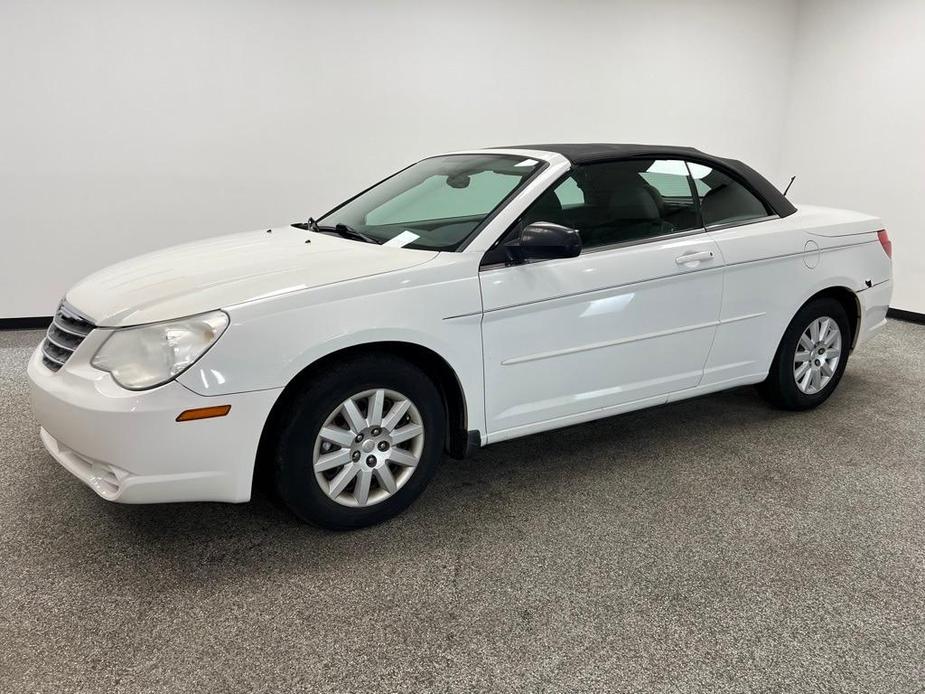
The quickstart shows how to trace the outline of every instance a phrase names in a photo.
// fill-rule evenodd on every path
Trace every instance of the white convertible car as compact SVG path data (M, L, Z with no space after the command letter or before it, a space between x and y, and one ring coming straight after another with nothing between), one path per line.
M793 205L764 178L742 163L683 147L577 144L520 146L445 154L421 160L353 197L317 220L190 243L117 264L87 278L68 291L28 368L41 437L53 457L103 498L119 502L248 501L255 478L265 479L298 517L330 528L352 528L378 522L401 511L422 491L445 453L460 458L474 447L747 384L757 384L773 404L794 410L813 408L830 396L844 373L849 354L883 326L891 292L891 244L878 219L856 212Z

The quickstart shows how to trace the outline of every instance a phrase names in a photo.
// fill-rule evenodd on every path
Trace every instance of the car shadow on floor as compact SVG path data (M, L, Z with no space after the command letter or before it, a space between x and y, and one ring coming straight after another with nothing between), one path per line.
M329 570L343 562L400 560L413 554L419 559L442 551L448 542L460 549L486 531L517 534L519 525L536 522L538 514L568 515L570 499L592 499L603 478L618 486L624 479L639 484L656 484L690 463L712 458L738 458L750 438L796 416L812 418L819 412L799 414L771 409L751 388L744 388L503 442L480 450L465 462L447 459L424 494L402 515L382 525L348 533L327 531L304 524L260 490L248 504L195 503L125 506L88 498L87 531L94 546L130 553L142 564L171 567L171 581L216 580L239 572ZM830 407L849 396L853 389L846 379L845 389L833 395Z

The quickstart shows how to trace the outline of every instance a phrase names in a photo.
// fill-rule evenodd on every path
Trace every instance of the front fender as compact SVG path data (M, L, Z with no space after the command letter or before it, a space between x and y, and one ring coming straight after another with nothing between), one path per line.
M214 347L178 379L183 385L201 395L212 396L284 387L297 375L317 360L348 348L380 342L404 342L434 351L452 367L462 388L471 427L484 429L484 401L482 390L481 301L477 276L477 258L456 254L440 254L451 257L442 263L435 261L413 271L380 276L344 285L284 295L270 300L226 308L232 323Z

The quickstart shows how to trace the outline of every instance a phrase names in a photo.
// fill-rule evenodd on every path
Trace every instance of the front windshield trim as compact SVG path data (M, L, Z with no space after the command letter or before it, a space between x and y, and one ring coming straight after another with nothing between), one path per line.
M537 159L531 174L517 185L491 210L484 217L475 228L457 243L444 249L437 248L427 249L441 252L461 252L473 241L496 216L543 171L550 165L546 159ZM434 159L480 155L486 155L518 160L525 159L524 155L512 153L502 153L491 150L472 150L432 155L416 161L398 170L364 189L340 203L317 218L319 224L327 218L355 200L394 177L423 162Z

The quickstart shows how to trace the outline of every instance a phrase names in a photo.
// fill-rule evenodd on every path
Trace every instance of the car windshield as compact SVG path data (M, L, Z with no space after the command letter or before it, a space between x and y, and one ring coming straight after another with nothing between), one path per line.
M423 160L397 173L325 215L317 221L321 231L345 229L358 232L380 243L413 248L446 251L456 250L473 234L487 217L507 199L518 191L543 164L539 161L525 157L491 154L462 154L434 157Z

